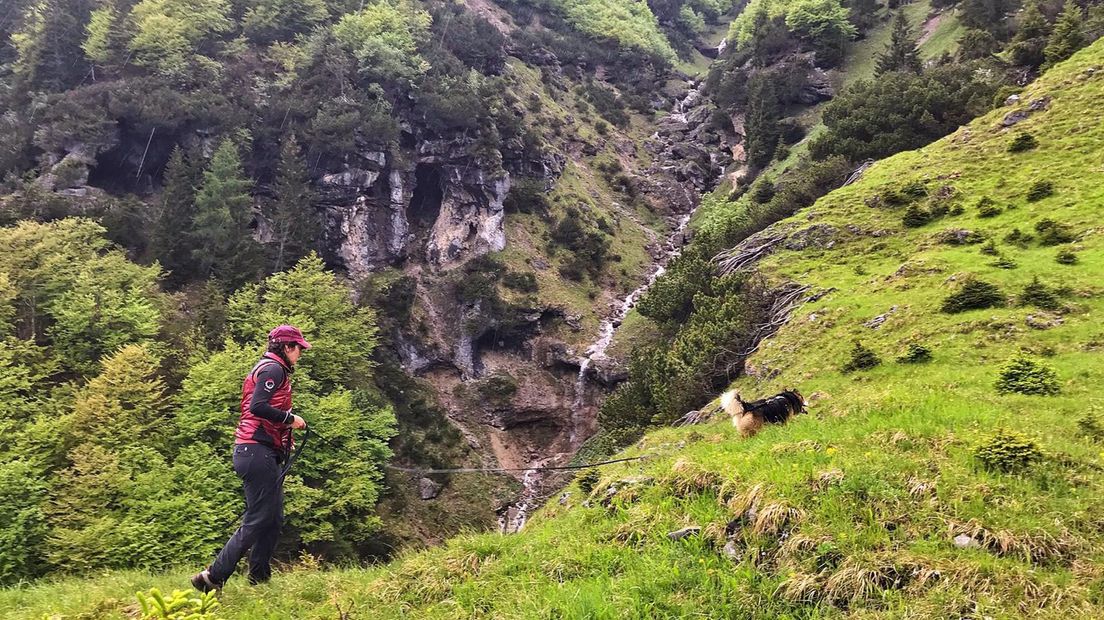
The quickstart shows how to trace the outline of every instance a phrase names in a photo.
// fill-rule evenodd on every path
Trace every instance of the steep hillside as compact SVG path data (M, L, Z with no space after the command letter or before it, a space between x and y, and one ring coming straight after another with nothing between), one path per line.
M654 431L623 454L648 458L583 475L515 536L470 535L377 569L320 571L294 566L261 592L235 584L223 595L225 617L358 617L639 618L676 617L1010 617L1097 618L1104 612L1104 420L1098 388L1104 378L1104 334L1096 317L1104 310L1104 240L1098 227L1104 206L1101 148L1104 132L1094 113L1104 92L1104 41L1060 64L1002 107L928 147L878 162L857 181L733 249L721 258L746 257L774 287L791 281L809 287L809 299L750 360L750 374L735 385L748 400L797 386L811 402L810 415L743 440L724 418L700 426ZM179 587L184 576L121 573L90 581L64 581L0 593L0 606L13 618L127 616L135 589Z

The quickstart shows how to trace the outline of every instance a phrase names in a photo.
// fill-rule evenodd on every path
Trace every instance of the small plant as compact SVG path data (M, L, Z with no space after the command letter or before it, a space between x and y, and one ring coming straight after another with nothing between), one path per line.
M922 363L929 362L932 358L932 351L926 346L919 343L910 343L906 352L896 359L898 362L907 364Z
M189 593L179 590L173 591L170 597L166 597L156 588L152 588L148 593L138 592L136 595L141 608L141 620L222 620L216 613L220 605L215 592L199 593Z
M1068 248L1065 248L1058 251L1054 260L1059 264L1066 265L1073 265L1078 263L1079 259L1076 253Z
M1047 364L1032 359L1024 355L1020 354L1008 361L1001 369L996 385L997 391L1001 393L1015 393L1031 395L1054 395L1060 391L1060 387L1055 370Z
M1021 471L1042 460L1043 455L1037 444L1031 439L1025 435L1004 429L1000 429L991 437L975 448L974 456L986 470L1007 473Z
M578 476L577 481L580 490L583 495L589 496L600 479L598 471L595 469L589 469Z
M1015 228L1004 237L1004 241L1008 243L1025 249L1033 239L1033 235L1024 232L1017 228Z
M1051 246L1074 241L1075 235L1072 229L1069 225L1057 222L1049 218L1044 218L1035 224L1035 229L1039 236L1040 243L1045 246Z
M842 372L847 373L856 371L869 369L880 365L881 361L874 351L866 347L861 342L856 341L851 353L850 360L841 368Z
M516 379L506 372L500 372L487 378L478 388L479 393L485 400L498 405L503 405L509 402L511 398L515 395L518 389L518 385Z
M1034 149L1038 146L1038 141L1034 136L1026 132L1020 132L1016 136L1009 145L1007 150L1011 153L1019 153Z
M1079 418L1077 422L1079 434L1094 442L1104 442L1104 422L1094 413L1090 412Z
M923 208L914 204L909 206L902 218L903 225L910 228L917 228L925 225L932 220L932 213Z
M1041 200L1054 194L1055 190L1054 184L1048 180L1037 180L1029 187L1026 198L1029 202L1035 202Z
M977 279L970 279L957 291L945 298L940 309L945 313L957 313L975 309L983 309L1003 305L1006 300L1004 295L996 285Z
M929 194L924 182L916 180L908 183L900 190L903 195L913 199L918 199L926 197Z
M527 293L536 293L539 289L538 283L534 274L528 272L524 273L508 272L503 279L503 283L506 287L516 291Z
M1002 269L1009 269L1009 270L1018 268L1018 264L1015 260L1005 256L999 256L997 260L992 263L992 266Z
M990 218L1001 214L1003 210L994 200L988 197L984 197L979 201L977 206L978 216L982 218Z
M1029 284L1025 286L1019 298L1019 302L1021 306L1032 306L1043 309L1050 310L1055 310L1061 307L1061 303L1057 293L1048 286L1041 282L1037 276Z
M981 247L979 251L985 255L995 256L999 256L999 250L996 244L993 240L989 240L986 244Z

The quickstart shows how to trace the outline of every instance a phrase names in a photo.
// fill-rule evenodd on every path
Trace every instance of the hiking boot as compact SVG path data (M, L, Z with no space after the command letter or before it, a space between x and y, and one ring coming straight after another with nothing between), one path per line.
M196 589L204 593L221 589L221 585L212 580L210 576L209 571L205 569L199 573L191 577L190 582Z

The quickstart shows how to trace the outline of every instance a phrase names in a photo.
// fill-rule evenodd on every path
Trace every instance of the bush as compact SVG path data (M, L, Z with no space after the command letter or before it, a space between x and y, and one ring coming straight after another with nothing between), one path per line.
M484 380L478 387L478 391L480 395L484 400L496 405L506 405L516 393L518 389L518 385L516 379L506 372L498 372Z
M1053 395L1058 393L1060 389L1055 369L1042 362L1036 361L1021 354L1008 361L1002 368L995 387L999 393L1015 393L1031 395Z
M534 274L530 272L523 273L509 272L503 277L503 284L510 289L526 293L534 293L539 290L539 286Z
M999 256L1000 252L993 240L990 240L984 245L979 250L981 254L992 256Z
M931 350L925 345L918 343L910 343L906 352L896 359L900 363L922 363L930 361L932 358Z
M1056 255L1055 259L1057 263L1064 265L1074 265L1079 261L1077 254L1070 249L1066 248L1067 249L1061 249Z
M549 212L550 206L545 193L544 182L538 179L524 179L513 182L503 204L504 209L508 212L544 215Z
M1004 305L1005 297L996 285L977 279L970 279L957 291L945 298L941 306L942 313L957 313L975 309L981 309Z
M1022 248L1026 248L1028 245L1034 238L1031 234L1025 233L1017 228L1015 228L1004 237L1004 241Z
M842 372L847 373L856 371L869 369L880 365L881 361L874 351L866 347L861 342L856 341L851 353L850 360L841 368Z
M198 593L175 590L170 597L165 597L157 588L153 588L147 593L138 592L137 596L141 609L141 620L220 620L217 610L220 606L216 592Z
M1077 423L1080 435L1085 437L1094 442L1104 442L1104 424L1096 414L1092 413L1088 413L1078 419Z
M1042 245L1047 246L1057 245L1074 241L1076 236L1070 226L1066 224L1060 223L1048 218L1045 218L1036 223L1034 227L1039 236L1039 240Z
M1025 198L1030 202L1033 202L1041 200L1054 194L1055 190L1053 182L1046 180L1037 180L1029 188Z
M583 495L589 496L595 485L599 482L600 478L598 471L595 469L589 469L578 476L577 481L580 490Z
M908 207L902 219L903 225L910 228L916 228L924 226L933 219L932 213L925 209L917 205L913 204Z
M1005 256L1000 256L997 260L992 263L992 266L1002 269L1006 269L1010 270L1018 268L1018 264L1015 260Z
M1009 153L1019 153L1034 149L1039 145L1035 137L1029 133L1025 132L1020 132L1016 136L1009 145L1007 149Z
M1001 472L1012 472L1021 471L1026 469L1043 458L1042 452L1034 441L1024 435L1008 430L1002 429L976 448L974 453L975 457L986 470Z
M1039 281L1037 275L1030 284L1025 286L1020 296L1019 301L1020 305L1025 306L1034 306L1042 309L1051 310L1057 310L1061 305L1059 298L1055 291L1046 285Z
M994 217L1002 213L1001 207L996 204L995 201L988 197L984 197L977 203L978 216L982 218L987 218Z

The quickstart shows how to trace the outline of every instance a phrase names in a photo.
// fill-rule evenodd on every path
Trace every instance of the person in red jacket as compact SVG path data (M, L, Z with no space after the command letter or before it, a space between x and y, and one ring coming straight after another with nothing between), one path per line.
M290 377L303 351L311 347L298 328L288 325L282 325L269 332L267 351L244 379L232 460L235 472L243 481L246 506L241 525L228 541L209 568L191 577L193 586L204 592L220 588L233 573L241 557L249 550L249 582L254 585L268 581L271 576L270 562L283 524L283 495L281 466L288 458L293 448L292 429L302 429L307 426L301 417L292 413L292 395Z

